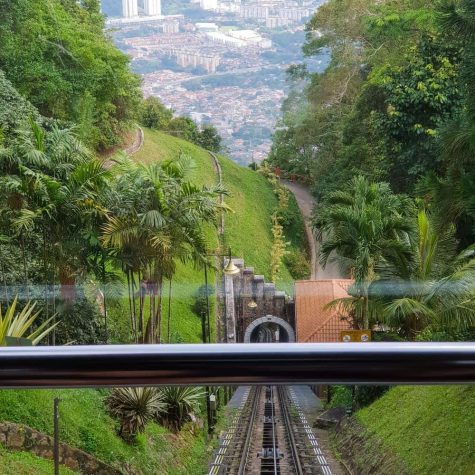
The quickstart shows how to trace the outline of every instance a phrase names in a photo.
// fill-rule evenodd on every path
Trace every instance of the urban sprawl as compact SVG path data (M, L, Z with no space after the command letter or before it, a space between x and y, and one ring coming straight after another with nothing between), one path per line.
M134 68L143 77L143 88L146 96L156 96L177 114L190 116L199 124L212 123L218 130L231 157L241 164L261 161L268 154L272 136L288 86L285 72L290 65L302 60L300 50L304 34L304 24L323 0L228 1L202 0L195 2L184 2L181 11L163 15L166 5L157 0L122 0L121 16L109 17L108 24L119 47L131 57ZM319 62L322 68L325 61L323 56Z

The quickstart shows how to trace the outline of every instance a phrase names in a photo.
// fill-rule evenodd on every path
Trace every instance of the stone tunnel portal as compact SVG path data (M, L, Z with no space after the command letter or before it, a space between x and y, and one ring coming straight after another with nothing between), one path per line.
M281 318L270 315L256 319L250 323L246 329L244 336L244 343L273 342L279 342L288 343L295 342L295 331L289 323Z

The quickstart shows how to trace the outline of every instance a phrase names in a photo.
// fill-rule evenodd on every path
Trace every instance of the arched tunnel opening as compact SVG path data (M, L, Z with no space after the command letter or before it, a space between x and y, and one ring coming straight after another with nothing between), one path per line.
M250 323L245 332L244 339L244 343L271 343L275 342L286 343L295 342L295 331L289 323L282 319L268 314L267 316L259 318Z
M289 336L286 330L281 325L271 322L265 322L256 327L251 333L250 339L250 343L256 343L289 342Z

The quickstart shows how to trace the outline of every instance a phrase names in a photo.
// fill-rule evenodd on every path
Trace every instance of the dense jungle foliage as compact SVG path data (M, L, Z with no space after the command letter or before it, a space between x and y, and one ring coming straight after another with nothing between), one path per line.
M324 48L331 48L332 62L323 74L309 74L304 65L292 66L289 76L294 85L283 107L283 119L275 135L269 162L292 174L306 176L319 203L314 212L314 226L322 242L320 257L323 264L337 258L344 270L356 280L349 299L335 303L361 328L381 323L405 338L437 338L430 332L451 332L468 338L475 322L473 294L474 270L472 245L475 240L475 167L474 133L475 65L473 51L475 39L474 6L469 0L410 0L330 0L320 7L307 26L306 55L312 56Z
M104 19L101 13L99 0L52 0L47 2L32 0L0 0L0 9L2 15L0 21L0 68L21 94L33 104L42 115L66 122L77 124L79 137L89 146L99 149L118 144L121 135L135 118L141 98L139 78L130 72L128 58L117 49L104 30Z
M445 2L393 0L382 2L367 0L331 0L321 6L308 25L307 40L303 50L310 56L327 46L332 50L332 62L324 74L308 74L304 68L293 68L293 79L306 81L304 92L296 86L286 101L282 126L276 133L270 161L294 173L310 174L315 195L324 200L330 192L344 189L349 179L356 174L365 176L369 181L384 181L389 183L393 191L420 197L433 210L452 217L465 241L473 242L473 206L471 201L474 176L470 161L473 157L472 139L474 85L470 75L474 73L472 55L475 27L471 15L471 1L449 0Z

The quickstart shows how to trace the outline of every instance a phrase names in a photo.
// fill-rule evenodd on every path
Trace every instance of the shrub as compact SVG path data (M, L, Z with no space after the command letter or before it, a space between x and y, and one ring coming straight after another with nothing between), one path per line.
M369 405L384 394L388 390L388 386L354 386L354 390L351 386L341 385L330 386L331 398L329 407L344 407L360 409Z
M194 414L199 412L200 405L200 401L203 397L204 393L201 388L191 387L176 387L166 387L161 390L164 402L166 406L166 411L159 414L157 418L158 422L174 432L180 431L184 424L192 420Z
M142 113L142 123L147 127L160 130L166 130L169 126L170 122L173 118L173 111L164 106L157 98L153 97L149 97L143 102Z
M338 407L352 407L352 391L350 386L338 385L332 385L334 386L329 386L329 390L331 394L331 398L330 401L329 406L333 408Z
M128 388L115 388L107 399L107 405L112 416L117 418L120 424L119 434L126 442L132 442L138 433L144 432L146 424L152 420L165 410L163 393L154 388L144 387L132 387Z
M298 249L292 249L286 254L284 258L284 262L292 277L294 280L306 279L310 276L311 266L309 261L305 253Z
M70 343L81 344L96 344L105 342L105 334L104 327L100 314L96 305L88 300L84 295L76 299L72 304L64 305L60 305L58 316L60 323L56 329L56 344L66 344Z

